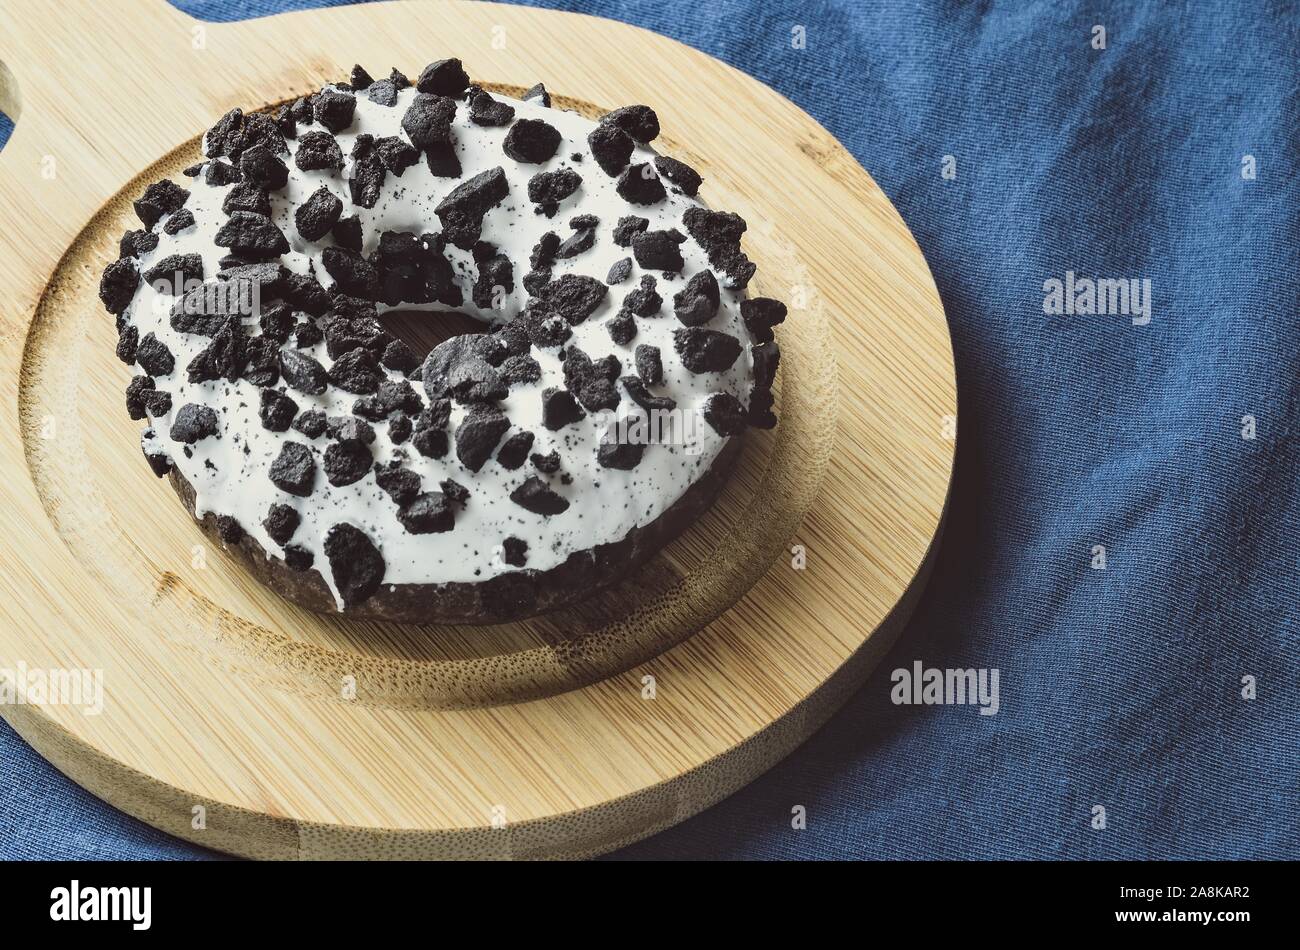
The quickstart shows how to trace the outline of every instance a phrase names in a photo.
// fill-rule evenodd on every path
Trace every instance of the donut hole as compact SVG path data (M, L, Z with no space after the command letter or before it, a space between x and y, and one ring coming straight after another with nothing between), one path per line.
M380 314L379 319L384 328L408 345L422 361L436 345L451 338L467 334L485 334L493 328L487 324L463 313L452 311L424 311L408 309L393 309Z

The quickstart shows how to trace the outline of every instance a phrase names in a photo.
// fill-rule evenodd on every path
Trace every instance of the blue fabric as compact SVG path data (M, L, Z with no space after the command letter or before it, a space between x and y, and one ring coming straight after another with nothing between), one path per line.
M907 220L928 258L952 324L960 382L960 446L948 533L928 592L901 643L840 715L783 764L711 811L621 853L634 858L1193 858L1300 857L1297 671L1300 341L1300 133L1295 64L1300 56L1300 18L1287 3L943 3L641 0L558 4L643 25L693 45L757 76L815 115L869 169ZM192 852L86 798L5 732L0 733L0 853L156 857ZM920 659L929 667L999 669L1001 712L983 717L970 707L892 705L890 672ZM1150 279L1154 298L1149 325L1122 315L1045 315L1044 280L1077 276ZM289 3L185 0L186 11L215 20L262 14ZM791 810L806 807L807 830L791 829ZM1106 546L1106 569L1091 569L1094 544ZM1257 699L1241 697L1244 675L1257 678ZM792 27L806 26L806 49L792 48ZM1092 48L1094 24L1106 26L1106 49ZM1255 439L1242 438L1244 415L1256 418ZM1095 805L1105 806L1106 828L1091 827ZM955 158L956 178L942 177L944 155ZM1255 159L1256 178L1242 178L1245 155Z

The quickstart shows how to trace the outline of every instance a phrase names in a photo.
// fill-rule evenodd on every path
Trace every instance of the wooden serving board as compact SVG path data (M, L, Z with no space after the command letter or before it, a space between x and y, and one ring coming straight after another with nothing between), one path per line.
M0 495L0 670L30 702L0 706L13 728L64 772L102 798L161 829L216 849L257 857L579 857L607 851L668 827L726 796L779 760L820 725L863 680L900 631L924 582L942 521L954 455L955 377L948 331L931 275L905 224L869 176L819 124L770 89L701 53L631 26L570 14L477 3L393 3L293 14L228 25L198 24L158 0L27 2L0 6L0 104L17 126L0 159ZM414 76L426 61L459 55L474 80L516 90L543 79L564 106L593 111L641 101L656 107L665 132L658 146L702 171L704 200L747 218L746 250L760 267L755 290L788 300L776 430L749 438L737 472L715 509L630 582L571 611L500 627L412 627L354 622L302 612L255 582L220 548L212 548L166 485L148 473L122 402L129 371L114 359L114 324L95 298L98 281L145 183L176 172L197 157L197 136L229 107L259 108L318 88L360 62L378 76L394 64ZM41 701L20 670L102 670L103 713Z

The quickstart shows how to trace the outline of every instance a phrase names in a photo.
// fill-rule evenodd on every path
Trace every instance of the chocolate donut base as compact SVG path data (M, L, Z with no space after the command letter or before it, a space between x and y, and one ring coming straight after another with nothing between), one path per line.
M568 606L623 580L702 516L717 498L741 451L742 434L731 437L715 461L673 505L652 522L633 528L622 540L571 554L565 562L545 571L519 569L479 582L453 582L438 584L382 584L374 596L341 612L343 616L408 623L489 624L522 620ZM279 557L270 555L248 532L234 545L220 540L216 515L210 512L198 521L206 536L239 558L259 581L289 601L317 613L338 614L334 597L317 569L328 570L328 563L317 564L307 571L294 571ZM195 492L186 478L173 468L168 479L192 517L195 513Z

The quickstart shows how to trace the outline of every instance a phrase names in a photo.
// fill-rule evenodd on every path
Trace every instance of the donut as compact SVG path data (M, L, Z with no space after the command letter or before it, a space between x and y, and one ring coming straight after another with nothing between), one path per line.
M744 219L703 205L697 171L653 149L660 121L647 105L623 106L595 120L555 107L541 83L516 100L471 83L459 59L430 63L413 83L397 70L377 81L358 65L344 81L266 112L229 111L202 137L202 160L183 172L189 180L151 183L133 206L142 226L122 235L118 259L103 271L99 296L118 327L117 356L135 372L125 392L129 416L146 422L140 445L153 473L166 477L203 528L273 590L310 610L408 622L501 622L553 610L620 580L700 517L718 494L749 427L774 427L772 385L780 356L772 329L787 315L783 303L745 293L756 268L741 248ZM435 312L468 315L474 326L420 354L390 328L395 313L425 321Z

